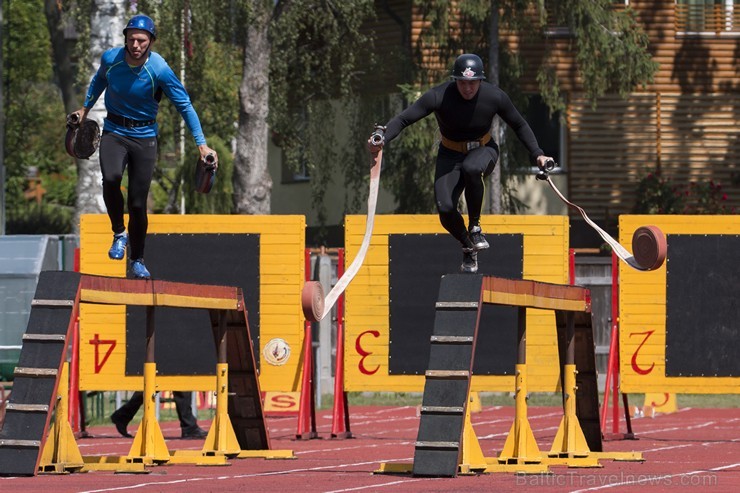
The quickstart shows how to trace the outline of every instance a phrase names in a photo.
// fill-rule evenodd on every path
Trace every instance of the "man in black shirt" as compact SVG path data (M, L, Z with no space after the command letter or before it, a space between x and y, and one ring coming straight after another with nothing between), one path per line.
M491 139L490 130L493 118L497 114L511 127L530 153L530 159L543 170L550 157L544 156L530 127L514 106L506 93L496 86L485 81L482 59L475 54L462 54L455 60L451 80L428 90L417 101L374 132L367 144L371 152L376 153L388 142L394 139L404 128L433 113L438 121L441 137L436 164L434 190L436 204L442 226L462 244L463 256L461 272L477 273L477 251L490 247L480 228L480 218L485 190L484 178L492 172L499 157L498 145ZM470 220L466 229L464 220L457 207L459 199L464 190Z

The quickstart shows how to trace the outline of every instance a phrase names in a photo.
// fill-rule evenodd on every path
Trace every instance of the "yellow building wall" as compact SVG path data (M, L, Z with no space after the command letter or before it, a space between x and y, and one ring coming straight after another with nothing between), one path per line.
M666 275L667 263L657 270L649 272L637 271L620 262L619 273L619 324L621 391L627 393L694 393L707 394L740 392L740 377L665 377L666 339ZM694 215L622 215L619 222L620 242L631 250L632 235L640 226L655 225L666 234L668 242L668 255L670 258L670 234L740 235L740 217L733 215L714 216Z
M423 391L425 376L407 375L389 375L389 261L388 248L389 234L449 234L442 228L437 215L381 215L376 217L371 243L363 265L346 291L345 310L345 390L350 391ZM491 234L522 234L524 246L523 271L524 279L560 284L568 284L568 218L564 216L498 216L488 215L481 220L483 230ZM559 376L556 331L553 311L529 309L527 313L527 343L528 387L530 391L554 391L558 389ZM353 215L345 217L345 255L347 266L355 258L365 233L366 215ZM472 391L514 391L514 376L474 376L472 382ZM450 255L459 256L459 250L451 248Z
M260 386L262 391L295 391L300 387L301 353L304 331L304 324L300 301L305 269L305 217L301 215L252 216L240 215L150 215L148 233L153 234L260 234L260 346L254 357L260 360ZM80 310L80 390L142 390L143 376L125 376L126 347L125 306L96 305L83 303ZM107 215L82 215L80 230L80 270L85 274L119 277L126 276L126 262L109 260L107 255L112 235ZM162 376L157 378L157 387L162 390L214 390L216 376ZM290 357L280 366L270 364L261 355L265 345L274 338L282 338L290 346ZM158 340L159 345L167 342Z

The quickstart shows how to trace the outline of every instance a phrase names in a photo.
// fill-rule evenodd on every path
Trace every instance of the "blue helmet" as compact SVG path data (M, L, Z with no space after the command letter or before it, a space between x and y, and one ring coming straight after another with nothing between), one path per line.
M137 29L142 30L147 32L151 35L152 39L156 39L156 28L153 20L149 17L145 15L136 15L130 19L123 31L125 37L128 29Z

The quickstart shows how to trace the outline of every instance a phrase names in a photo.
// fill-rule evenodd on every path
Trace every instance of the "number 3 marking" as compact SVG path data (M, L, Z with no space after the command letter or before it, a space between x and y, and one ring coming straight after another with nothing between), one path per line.
M357 336L355 346L357 353L361 355L361 358L358 364L358 367L361 373L368 375L372 375L376 373L379 369L379 365L372 370L368 370L365 366L364 362L367 356L371 355L373 352L368 352L363 349L361 345L361 340L364 335L370 334L376 338L380 336L380 332L373 330L369 330L362 333Z

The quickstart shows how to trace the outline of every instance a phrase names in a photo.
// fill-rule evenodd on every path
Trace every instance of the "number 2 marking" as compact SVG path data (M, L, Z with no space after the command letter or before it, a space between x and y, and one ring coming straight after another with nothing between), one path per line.
M637 373L641 375L646 375L652 372L656 363L654 361L648 368L644 369L639 367L637 363L637 359L638 353L647 340L654 332L654 329L649 331L636 333L630 333L628 337L632 337L634 335L646 335L642 341L634 352L631 359L631 365L633 370Z

